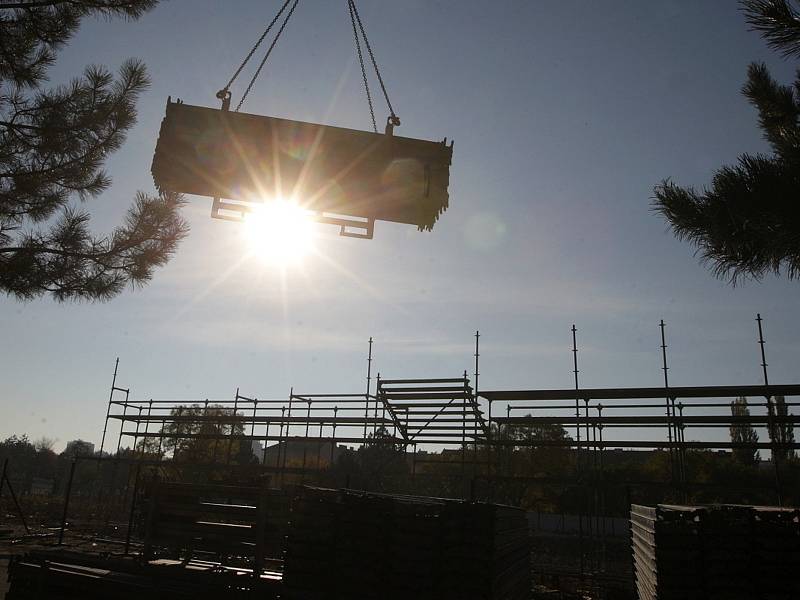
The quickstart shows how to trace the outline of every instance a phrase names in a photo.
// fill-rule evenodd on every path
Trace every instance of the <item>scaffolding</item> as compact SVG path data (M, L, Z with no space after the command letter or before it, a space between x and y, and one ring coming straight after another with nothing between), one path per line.
M360 393L298 393L292 388L286 398L261 398L236 391L231 398L187 400L133 399L128 388L118 388L116 364L104 427L104 441L111 421L120 425L114 459L140 465L189 464L210 469L240 466L239 451L245 445L259 450L258 464L248 466L280 483L312 483L335 464L340 451L374 447L394 450L393 456L401 455L409 470L412 489L420 476L453 477L459 482L462 498L493 500L496 487L510 479L532 486L550 485L578 492L580 499L581 578L597 583L605 572L609 490L621 483L607 478L609 453L622 449L661 451L668 460L670 477L667 481L623 481L629 501L633 486L654 486L680 501L712 484L694 480L687 467L689 452L700 450L730 451L742 447L771 452L774 475L774 503L781 506L784 494L779 458L800 449L800 442L778 440L776 430L800 424L792 397L800 397L800 384L771 384L768 379L762 326L758 315L758 340L764 382L756 385L674 387L669 382L664 321L659 322L663 386L650 387L584 388L579 381L577 327L571 326L574 389L478 389L480 332L475 332L474 377L414 378L373 378L372 338L367 359L366 390ZM500 458L527 449L560 449L568 453L570 468L556 475L541 475L533 465L529 473L505 473ZM767 430L770 439L745 443L729 441L719 430L740 427L759 427ZM748 396L750 415L733 414L731 399ZM206 455L189 455L192 440L205 440ZM775 397L789 398L778 412ZM565 431L563 436L540 435L547 431ZM432 464L449 465L449 470L431 468ZM742 489L754 484L741 482Z

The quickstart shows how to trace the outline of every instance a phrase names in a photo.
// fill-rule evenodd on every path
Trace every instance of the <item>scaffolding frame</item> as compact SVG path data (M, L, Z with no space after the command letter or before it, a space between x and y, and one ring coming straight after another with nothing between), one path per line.
M659 322L663 387L582 388L579 381L577 327L571 326L574 389L478 389L481 332L475 332L474 374L471 382L465 371L461 377L389 379L377 375L372 393L373 341L370 337L365 393L298 393L291 389L287 398L260 398L242 395L238 387L232 398L213 400L131 400L129 389L117 387L117 364L115 368L104 428L104 441L109 421L119 421L118 458L123 439L132 440L134 450L142 439L158 439L158 461L142 451L125 459L142 464L163 464L165 446L178 447L181 440L206 439L215 441L208 468L231 463L234 442L264 442L259 469L283 477L322 471L332 464L340 444L364 445L383 444L402 449L410 467L412 486L420 465L434 463L459 465L464 497L476 498L476 483L485 484L486 500L492 500L493 486L507 479L493 462L502 449L563 448L574 457L574 472L557 477L543 477L533 474L512 477L517 481L579 488L586 497L580 515L580 540L588 539L581 561L581 576L596 582L605 565L606 493L605 461L612 448L664 450L669 454L670 481L627 481L628 485L659 485L686 498L690 491L704 489L705 483L693 481L687 471L687 453L692 450L730 450L741 447L771 451L775 473L775 503L782 504L782 485L778 458L782 452L800 450L800 442L779 443L773 434L780 425L799 425L800 416L791 412L800 402L785 402L789 414L778 415L774 396L800 397L800 384L769 384L761 315L757 316L763 385L670 386L664 321ZM765 427L770 440L741 444L721 440L712 432L731 426ZM559 439L507 439L501 434L505 427L527 430L555 426L567 429L572 435ZM755 413L744 417L731 414L729 399L745 395ZM457 462L423 452L425 448L450 452ZM288 459L292 446L302 449L301 462ZM267 460L268 446L274 456Z

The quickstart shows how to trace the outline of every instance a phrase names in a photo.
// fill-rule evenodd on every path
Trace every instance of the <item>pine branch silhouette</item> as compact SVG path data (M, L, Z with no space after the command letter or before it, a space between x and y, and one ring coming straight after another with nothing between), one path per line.
M189 229L180 214L183 198L173 194L148 195L138 192L122 223L107 236L94 236L89 229L90 212L75 205L101 196L112 182L102 167L109 155L119 149L136 121L136 102L150 84L144 65L135 59L124 62L116 76L103 66L91 65L68 84L45 89L47 73L58 51L71 39L84 18L90 16L136 19L157 5L157 0L53 1L10 2L0 6L0 290L24 301L47 294L58 300L109 300L128 286L138 287L150 280L155 269L167 262Z
M666 219L676 237L693 245L702 263L706 264L715 276L735 284L743 279L762 279L768 272L794 279L800 276L800 128L800 73L792 86L782 85L775 81L764 64L754 63L748 68L747 81L741 92L758 111L758 123L773 152L771 156L742 154L736 165L722 167L716 171L709 188L699 191L678 186L668 179L655 187L652 208ZM787 0L752 0L741 2L741 7L753 29L759 31L772 47L789 56L800 55L800 18L792 3Z

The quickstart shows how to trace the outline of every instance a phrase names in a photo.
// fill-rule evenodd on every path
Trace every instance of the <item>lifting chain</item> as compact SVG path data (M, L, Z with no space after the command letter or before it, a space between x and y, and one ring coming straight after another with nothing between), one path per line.
M254 75L251 79L242 98L238 104L236 110L238 112L249 94L254 84L286 26L289 20L294 12L299 0L285 0L278 12L275 16L234 73L228 82L221 90L217 92L216 97L222 101L222 110L229 110L231 96L230 87L239 76L247 64L290 4L292 4L290 9Z
M374 131L377 132L376 120L375 120L373 104L370 91L359 38L359 30L362 37L375 73L388 107L390 115L387 120L386 133L391 135L393 127L400 125L400 119L396 114L390 101L388 93L358 10L355 0L348 0L348 4L357 52L359 60Z
M232 76L228 82L215 96L222 101L222 110L226 111L230 109L231 97L230 88L240 75L248 63L283 15L283 20L275 36L245 90L235 110L239 111L246 100L278 41L284 31L300 0L285 0L275 16L266 28ZM364 57L361 44L362 39L387 105L390 115L387 119L386 134L391 135L394 127L400 125L400 121L393 108L382 76L360 15L355 0L347 0L356 48L373 128L377 134L377 127L373 102L368 80Z

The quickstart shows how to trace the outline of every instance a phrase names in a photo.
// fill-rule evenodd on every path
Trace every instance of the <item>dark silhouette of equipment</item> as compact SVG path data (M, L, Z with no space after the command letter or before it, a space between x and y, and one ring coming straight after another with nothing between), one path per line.
M212 217L237 221L271 198L289 198L312 213L317 221L339 226L342 236L372 238L376 219L415 225L421 230L431 230L449 202L448 186L453 144L394 136L394 128L400 125L354 0L347 0L373 131L368 132L239 112L300 0L286 0L226 85L216 95L223 105L220 110L168 101L151 169L156 184L160 190L213 197ZM231 110L231 87L275 25L283 19L234 111ZM378 133L362 44L369 58L389 111L384 134Z
M421 230L430 230L448 205L449 168L452 154L452 144L393 136L391 129L382 134L188 105L169 101L151 169L158 189L214 197L213 217L239 220L267 197L295 197L301 206L317 213L318 220L340 226L343 234L371 237L375 219L415 225ZM363 234L353 234L353 228L365 230Z

